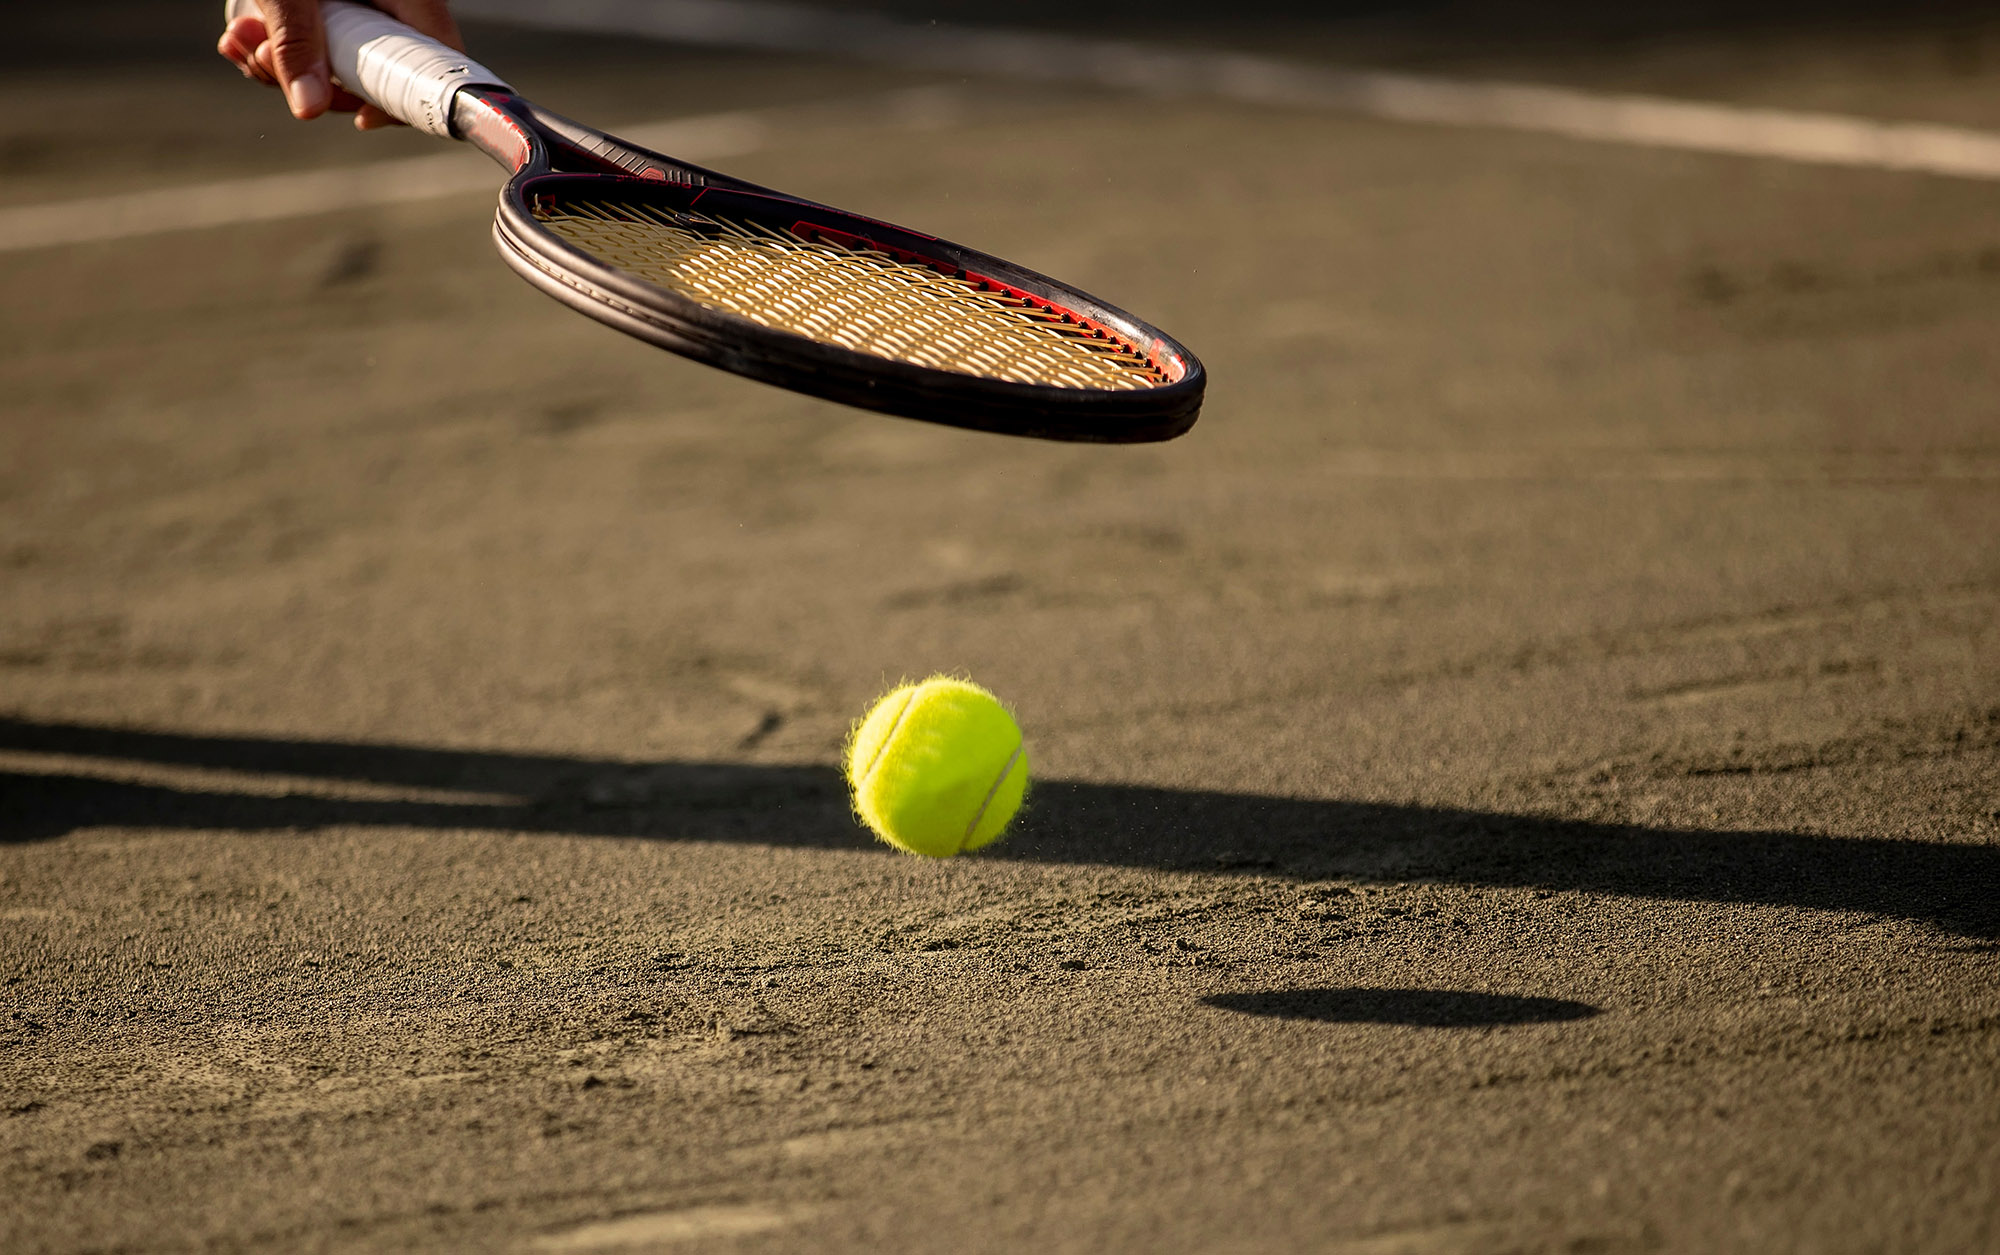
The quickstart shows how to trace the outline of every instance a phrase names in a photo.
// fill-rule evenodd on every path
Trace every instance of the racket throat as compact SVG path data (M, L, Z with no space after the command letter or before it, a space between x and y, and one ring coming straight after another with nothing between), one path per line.
M470 89L461 91L453 102L452 130L455 135L486 153L511 173L543 173L611 174L689 187L717 186L760 191L751 185L624 142L552 112L508 92L495 89Z
M551 166L554 171L572 173L608 173L702 188L716 182L736 186L738 182L623 142L529 102L521 102L548 141Z

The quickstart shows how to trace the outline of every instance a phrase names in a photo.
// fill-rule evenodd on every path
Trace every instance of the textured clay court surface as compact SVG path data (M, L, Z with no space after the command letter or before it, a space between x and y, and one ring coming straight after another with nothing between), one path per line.
M762 138L711 165L1018 258L1157 321L1203 354L1214 380L1203 422L1178 443L1130 449L1035 444L892 421L747 384L632 343L536 295L491 254L491 187L398 205L0 254L0 1243L7 1252L334 1250L1569 1253L1994 1251L2000 1235L2000 184L1579 141L469 25L475 51L551 108L606 125L752 109ZM292 124L212 57L208 7L151 4L107 47L31 25L0 74L0 208L427 154L436 141ZM1931 30L1689 33L1612 52L1438 53L1448 71L2000 128L2000 31L1969 65ZM836 765L848 723L900 677L964 672L1006 697L1026 727L1037 783L1017 830L987 854L931 864L877 846L852 822ZM1246 32L1242 47L1333 59L1340 29ZM1417 54L1370 27L1385 64Z

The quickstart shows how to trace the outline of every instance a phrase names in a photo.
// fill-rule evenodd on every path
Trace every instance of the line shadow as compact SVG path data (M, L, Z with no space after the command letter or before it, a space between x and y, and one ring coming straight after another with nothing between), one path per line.
M1498 1026L1572 1021L1600 1015L1600 1009L1587 1003L1544 997L1528 997L1466 991L1401 988L1346 988L1281 989L1217 994L1200 999L1206 1005L1255 1016L1332 1023L1368 1023L1440 1028Z
M1787 906L1906 919L1972 938L2000 938L2000 847L1884 838L1834 838L1787 832L1686 830L1566 820L1506 813L1045 780L1007 841L978 857L1212 872L1251 872L1295 878L1411 881L1608 894L1650 899ZM261 791L109 781L57 770L0 770L0 843L51 839L88 826L261 831L368 825L741 843L852 850L873 846L851 821L843 782L832 768L612 760L371 744L194 735L0 718L0 750L77 756L119 764L196 768L404 789L507 795L501 800L367 800L285 791L280 779Z

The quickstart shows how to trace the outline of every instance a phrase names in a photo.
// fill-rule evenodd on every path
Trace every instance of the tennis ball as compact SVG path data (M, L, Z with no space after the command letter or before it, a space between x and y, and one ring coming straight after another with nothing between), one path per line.
M998 839L1021 805L1029 778L1027 757L1020 727L992 693L972 683L936 675L919 683L901 685L882 698L853 730L845 759L856 815L884 841L910 853L941 858L980 848Z

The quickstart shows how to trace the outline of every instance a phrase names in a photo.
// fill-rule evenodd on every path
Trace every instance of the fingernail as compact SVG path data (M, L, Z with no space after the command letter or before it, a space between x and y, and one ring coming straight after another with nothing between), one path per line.
M315 69L306 72L294 78L288 90L288 97L291 109L296 117L305 118L322 112L331 101L330 86L323 71Z

